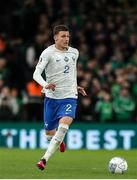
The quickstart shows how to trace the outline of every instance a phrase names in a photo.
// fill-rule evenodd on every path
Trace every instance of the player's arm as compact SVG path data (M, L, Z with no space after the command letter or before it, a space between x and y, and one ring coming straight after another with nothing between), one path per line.
M78 92L84 96L87 96L87 94L83 87L79 86L77 86L77 88ZM76 58L77 60L79 56L79 52L76 48Z
M78 92L84 96L87 96L87 94L83 87L79 86L77 86L77 88Z
M39 61L33 74L33 79L44 88L48 89L52 89L54 92L55 89L55 85L56 87L55 83L48 83L43 79L42 74L43 71L47 65L48 64L48 54L45 54L44 58L41 54ZM47 57L45 57L46 55Z

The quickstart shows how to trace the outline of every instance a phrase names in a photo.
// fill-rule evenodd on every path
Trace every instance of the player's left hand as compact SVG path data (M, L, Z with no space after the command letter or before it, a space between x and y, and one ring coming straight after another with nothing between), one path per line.
M87 94L83 87L78 86L77 88L78 92L82 94L83 96L87 96Z

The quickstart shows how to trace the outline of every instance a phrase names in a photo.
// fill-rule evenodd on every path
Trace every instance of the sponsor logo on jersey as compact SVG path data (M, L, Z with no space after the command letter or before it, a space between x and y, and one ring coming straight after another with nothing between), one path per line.
M61 61L61 59L56 59L56 63L57 62Z
M70 112L65 112L65 114L70 114Z

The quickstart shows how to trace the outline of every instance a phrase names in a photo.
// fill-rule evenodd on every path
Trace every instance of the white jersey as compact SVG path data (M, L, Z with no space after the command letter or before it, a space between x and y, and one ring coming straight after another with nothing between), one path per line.
M62 51L56 48L55 45L52 45L43 51L41 55L38 63L36 67L35 71L33 75L34 80L38 82L42 87L43 85L43 89L42 91L46 94L47 97L56 99L73 98L77 98L77 72L76 67L77 61L79 54L78 50L74 48L70 47L69 47L67 51ZM47 89L44 88L47 84L48 83L55 83L56 86L54 91ZM42 78L41 73L42 75L43 70L45 70L46 77L46 81Z

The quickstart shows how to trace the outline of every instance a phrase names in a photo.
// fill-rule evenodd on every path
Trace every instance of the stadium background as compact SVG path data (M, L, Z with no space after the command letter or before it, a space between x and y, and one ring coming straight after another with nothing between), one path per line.
M79 49L80 53L78 64L78 84L84 87L88 95L86 98L79 95L77 115L74 125L72 125L71 130L74 130L71 135L73 144L76 146L71 149L78 149L84 147L91 149L105 148L103 144L96 145L97 142L104 141L108 142L108 149L115 149L119 147L126 149L137 147L136 141L137 133L137 38L137 2L133 0L114 0L116 1L102 0L98 1L94 0L86 0L82 1L74 0L60 0L56 1L50 0L11 0L1 2L0 11L0 116L1 132L0 130L1 145L10 147L19 146L22 136L26 143L25 147L35 148L41 146L33 145L39 143L37 135L43 128L43 96L41 93L41 87L33 81L32 76L39 57L44 48L53 43L52 32L53 26L59 24L65 24L69 26L71 37L71 45ZM85 141L89 142L89 145L85 146ZM92 143L92 139L96 139ZM81 143L81 138L84 139ZM71 139L69 135L68 139Z

